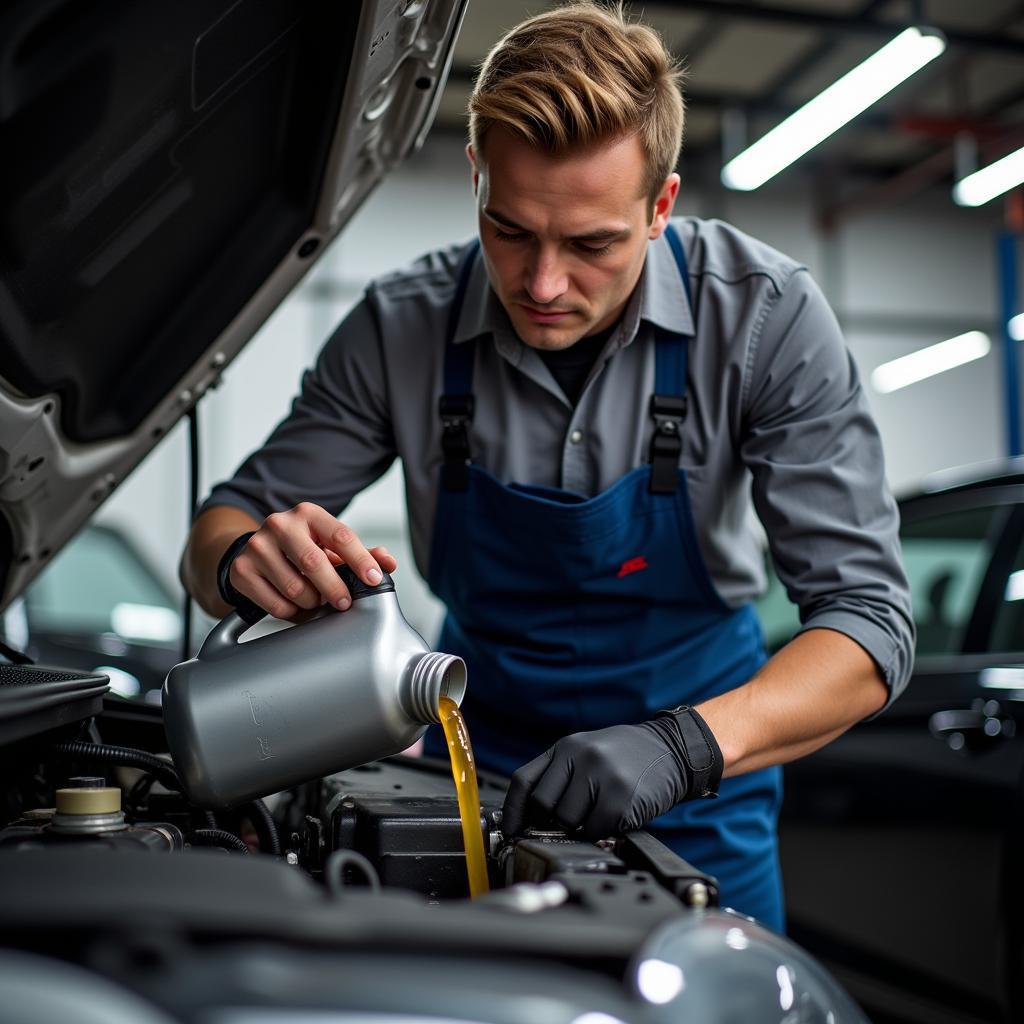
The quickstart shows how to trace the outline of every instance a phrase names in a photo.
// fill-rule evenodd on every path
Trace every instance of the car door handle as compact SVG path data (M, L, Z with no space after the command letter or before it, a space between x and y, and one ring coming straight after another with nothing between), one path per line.
M929 730L934 737L944 739L950 748L956 751L965 750L976 752L989 749L1001 740L1012 738L1015 734L1015 723L1013 719L1000 717L999 702L987 701L981 706L976 706L969 709L943 710L932 714L929 719Z

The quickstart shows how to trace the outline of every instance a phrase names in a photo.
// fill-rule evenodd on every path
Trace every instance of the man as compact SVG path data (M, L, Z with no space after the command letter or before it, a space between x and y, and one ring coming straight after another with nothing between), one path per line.
M781 929L783 917L775 838L782 763L818 748L893 699L908 677L913 639L906 583L899 564L896 508L885 486L879 439L834 319L804 267L725 224L670 218L678 192L677 158L684 124L679 72L653 31L585 2L538 15L512 30L488 55L470 102L470 164L479 217L479 242L429 255L410 270L377 282L327 343L289 415L229 483L216 487L195 523L181 569L187 587L211 614L248 600L282 618L296 618L326 601L344 611L350 598L334 567L343 561L371 586L397 565L385 548L368 548L334 516L398 456L403 458L415 561L449 611L438 649L464 656L470 669L465 711L480 764L514 775L504 810L506 835L550 817L592 839L643 826L720 880L723 902ZM780 574L801 610L801 633L767 663L750 601L763 585L758 543L746 525L751 494Z

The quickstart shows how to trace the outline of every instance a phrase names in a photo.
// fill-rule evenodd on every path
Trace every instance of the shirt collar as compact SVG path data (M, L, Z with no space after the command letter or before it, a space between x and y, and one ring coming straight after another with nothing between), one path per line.
M694 334L694 319L687 293L670 247L663 233L658 239L649 242L644 266L637 287L627 304L622 321L623 330L615 332L616 348L623 347L633 341L641 319L672 332L690 335ZM514 334L508 315L490 285L482 257L477 252L454 336L455 343L461 343L491 333L505 349L518 350L524 347Z
M695 334L695 324L687 290L664 232L657 239L649 243L644 270L639 284L640 300L639 317L663 329L681 334L690 335Z

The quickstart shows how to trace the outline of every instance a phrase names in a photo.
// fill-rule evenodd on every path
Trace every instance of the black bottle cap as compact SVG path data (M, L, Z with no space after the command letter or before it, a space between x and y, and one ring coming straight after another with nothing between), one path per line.
M395 591L395 586L392 578L389 573L382 571L383 579L376 587L371 586L362 581L348 565L341 565L336 567L336 571L348 588L353 601L370 596Z

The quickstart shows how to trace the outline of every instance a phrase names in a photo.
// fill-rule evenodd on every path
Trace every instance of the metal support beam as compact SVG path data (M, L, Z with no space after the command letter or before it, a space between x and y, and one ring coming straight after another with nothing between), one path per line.
M826 37L801 57L793 62L772 82L764 90L765 94L771 96L783 95L807 73L819 63L838 49L842 42L840 34ZM886 4L887 0L871 0L854 15L859 21L870 18L878 9Z
M1018 363L1018 346L1022 343L1011 337L1008 326L1009 320L1019 312L1017 279L1018 269L1018 248L1020 237L1020 218L1010 215L1008 219L1008 225L1000 234L998 240L998 256L1003 362L1007 455L1012 458L1021 455L1020 386ZM1008 212L1015 203L1020 206L1020 195L1008 197Z
M923 192L927 189L949 179L955 172L956 140L951 144L942 146L923 159L894 172L882 180L848 197L837 204L821 209L818 216L825 227L832 229L855 216L896 203L903 199ZM978 140L979 162L986 163L1024 145L1024 132L1017 130L992 139Z
M836 15L791 8L755 5L737 0L686 0L684 9L688 13L701 13L717 17L784 24L830 32L856 33L878 37L891 37L906 24L901 22L888 22L860 15ZM1024 56L1024 41L1008 35L983 32L967 32L946 28L929 20L929 25L942 31L950 45L975 50L988 50ZM681 8L676 0L645 0L643 7L651 12L660 8L677 11Z

